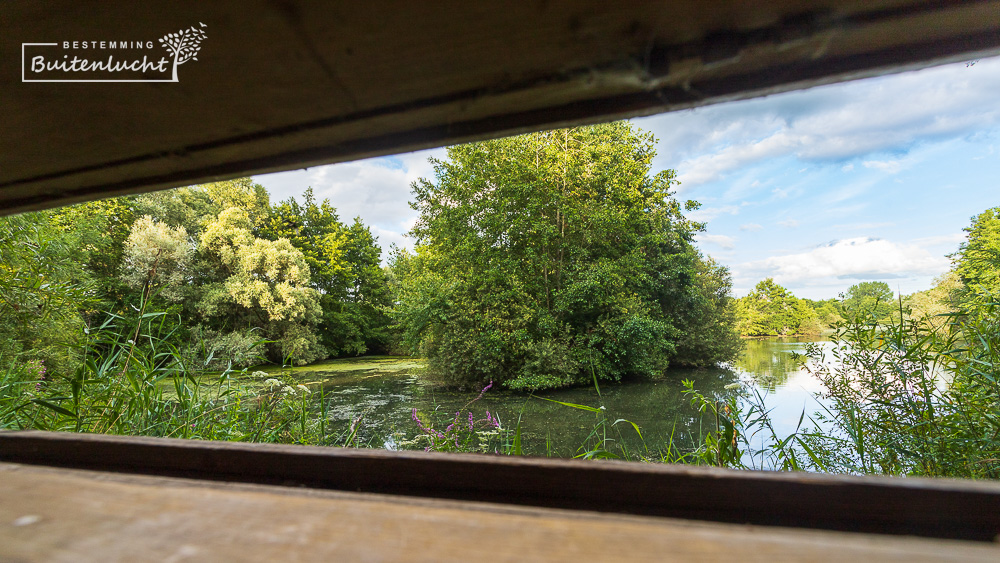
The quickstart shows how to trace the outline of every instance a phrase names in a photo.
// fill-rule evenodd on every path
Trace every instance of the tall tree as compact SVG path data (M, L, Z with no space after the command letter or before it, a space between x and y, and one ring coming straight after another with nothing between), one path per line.
M241 208L231 207L221 213L201 234L200 251L207 260L213 263L214 269L225 274L220 281L206 284L199 307L203 315L214 319L217 327L239 330L261 327L264 335L275 341L271 348L271 361L282 361L287 357L302 365L327 356L314 329L320 318L319 293L310 286L309 269L303 254L286 239L274 241L255 237L251 231L252 223L246 212Z
M701 225L685 219L669 188L677 182L671 169L652 175L653 138L623 122L597 126L569 129L451 147L446 161L434 160L435 180L422 179L413 184L418 221L412 232L418 241L417 257L393 259L395 277L411 288L398 295L397 317L403 330L427 352L432 368L456 384L472 385L495 379L512 388L542 388L663 371L673 359L698 364L730 359L734 346L700 347L683 335L698 322L720 323L719 338L736 340L724 319L729 302L728 281L719 267L706 264L691 242Z
M256 236L269 218L271 212L268 194L264 186L254 183L252 178L239 178L237 179L200 185L198 189L208 196L214 206L213 214L217 215L223 211L232 208L238 208L243 210L249 222L250 228Z
M738 300L737 309L738 328L741 334L748 336L786 335L810 332L818 332L819 328L815 312L806 300L795 297L789 290L778 284L771 277L759 282L748 295Z
M340 222L335 210L326 199L317 204L311 188L306 191L301 205L292 197L272 207L271 214L262 232L270 239L286 238L303 253L311 273L311 285L321 293L322 320L318 329L323 344L333 356L360 354L385 350L388 340L388 319L384 310L389 306L387 279L381 267L381 250L370 230L357 217L349 228Z
M851 286L843 296L843 312L848 318L871 317L877 320L883 320L889 317L898 307L895 302L894 293L886 282L871 281L869 282L862 282Z
M971 225L964 229L968 234L967 239L960 246L958 252L950 256L960 279L965 288L964 301L995 302L1000 295L1000 207L993 207L972 218Z
M127 286L147 296L155 289L168 300L178 301L184 298L184 290L194 252L194 248L184 227L171 228L164 223L155 221L149 216L144 216L135 222L125 243L122 277Z
M46 213L49 223L67 234L78 246L75 259L82 261L94 286L95 295L99 298L85 315L90 316L106 311L117 309L126 301L126 289L119 278L124 255L124 245L136 216L134 197L124 197L89 202L65 207Z
M963 287L957 272L953 269L935 278L930 289L914 293L904 298L904 304L909 318L923 322L934 328L941 327L948 324L950 319L947 315L957 312Z
M302 252L309 267L312 286L324 294L334 296L338 299L344 297L351 276L350 267L345 256L346 232L329 200L316 203L312 189L308 188L304 193L303 204L299 204L293 196L273 206L262 230L262 236L271 240L285 239Z

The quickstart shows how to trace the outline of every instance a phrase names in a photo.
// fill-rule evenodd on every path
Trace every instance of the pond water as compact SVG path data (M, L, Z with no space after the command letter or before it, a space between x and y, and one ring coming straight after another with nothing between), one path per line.
M523 449L525 454L573 457L593 432L599 415L541 399L605 408L601 414L609 423L622 418L637 424L642 433L642 440L627 422L607 427L600 437L609 439L608 449L615 450L619 443L634 450L655 452L671 440L681 446L688 445L705 430L714 429L714 419L703 419L683 392L682 380L690 378L701 393L722 399L732 392L733 383L742 382L762 392L779 434L793 433L804 409L808 415L819 408L812 394L820 389L818 382L803 368L803 355L808 341L828 345L815 337L748 340L744 354L731 366L702 369L675 369L655 379L602 385L599 393L593 386L538 393L535 397L493 389L474 402L479 392L461 392L448 389L421 374L425 369L421 360L393 357L378 357L337 360L294 369L293 378L311 388L317 417L323 412L333 426L345 430L356 423L359 445L397 449L424 447L425 443L413 439L421 433L411 414L416 408L426 423L436 416L439 429L458 411L466 407L480 420L487 410L499 416L503 428L509 431L520 421ZM483 439L484 448L498 448L501 438Z

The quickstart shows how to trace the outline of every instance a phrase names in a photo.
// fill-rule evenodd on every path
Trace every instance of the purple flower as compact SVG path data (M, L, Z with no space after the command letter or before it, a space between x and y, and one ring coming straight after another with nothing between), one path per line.
M473 414L470 410L468 419L469 425L469 431L473 430L474 423L474 419Z
M417 411L414 407L412 410L412 419L417 423L420 430L425 433L434 433L434 430L425 426L418 416Z
M36 391L40 390L42 386L42 382L46 381L46 373L47 371L43 360L34 360L27 362L29 369L33 370L37 375Z
M493 383L492 379L489 384L481 390L481 391L477 397L477 398L470 402L475 402L482 398L486 391L487 391L492 388L493 384Z

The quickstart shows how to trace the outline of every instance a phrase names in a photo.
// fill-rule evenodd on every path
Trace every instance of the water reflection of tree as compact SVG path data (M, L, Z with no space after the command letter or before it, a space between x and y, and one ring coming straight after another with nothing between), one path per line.
M601 386L601 396L591 387L564 389L539 394L559 401L605 408L603 415L610 423L620 418L636 423L641 428L643 439L639 439L630 425L623 423L616 426L616 431L607 435L617 442L606 445L609 450L616 451L618 441L632 452L641 453L648 449L652 457L672 439L681 448L693 447L704 433L714 429L714 419L706 419L692 406L690 397L683 393L682 379L695 380L695 387L705 395L723 401L734 391L725 387L737 381L737 373L723 368L671 370L657 380L628 381L617 385ZM594 429L596 417L591 413L536 399L525 402L521 399L499 407L504 410L513 407L512 417L522 416L522 430L526 451L532 455L552 454L561 457L572 457Z
M790 376L802 368L805 357L799 354L794 353L791 346L784 346L780 343L769 339L764 340L749 340L743 353L735 363L737 368L752 377L760 387L770 392L785 384Z

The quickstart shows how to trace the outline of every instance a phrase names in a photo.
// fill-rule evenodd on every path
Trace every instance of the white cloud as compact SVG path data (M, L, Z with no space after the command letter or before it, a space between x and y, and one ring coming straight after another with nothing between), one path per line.
M967 234L963 232L957 232L949 234L937 236L924 237L916 239L913 242L922 246L947 245L955 245L957 251L957 245L966 240Z
M388 167L385 159L375 159L325 166L314 169L310 179L317 198L329 198L344 219L360 216L369 224L396 225L409 219L415 212L409 208L410 184L420 177L433 176L433 171L427 160L430 150L391 157Z
M726 205L728 206L712 207L706 207L687 213L688 218L695 221L706 222L720 215L724 214L737 215L740 211L741 206L733 205Z
M373 235L377 237L379 246L382 250L382 257L383 262L387 260L392 244L412 251L413 240L404 236L404 234L399 232L388 230L375 226L370 228Z
M776 224L789 228L794 228L800 225L800 221L793 219L780 221Z
M863 166L867 168L880 170L892 174L898 173L903 167L902 160L889 160L883 161L871 160L869 161L864 161Z
M801 160L841 162L846 159L882 153L904 154L910 146L921 141L959 136L1000 122L1000 110L995 102L995 92L1000 91L1000 59L993 58L969 68L960 64L777 95L749 101L734 102L638 120L640 126L652 130L659 139L657 165L677 169L682 191L723 178L728 174L766 160L791 156ZM885 166L892 172L903 163L894 165L891 160L868 158L869 167ZM845 172L855 169L852 163L841 166Z
M697 237L698 242L706 242L714 244L724 249L730 250L734 248L737 240L733 237L722 235L716 235L701 233Z
M892 222L870 222L866 223L834 224L832 228L840 230L868 230L879 229L885 227L890 227L896 224Z
M681 183L681 189L687 189L694 186L720 179L724 174L752 163L771 158L775 158L794 151L802 141L786 132L780 132L763 139L728 146L716 152L703 155L688 161L680 163L678 178Z
M813 249L808 252L771 257L763 260L741 264L739 269L758 273L759 278L773 276L778 283L800 282L825 278L852 279L888 279L918 275L932 275L945 271L949 264L947 258L932 255L918 244L901 244L882 239L864 238L853 238L836 241Z
M760 224L752 223L744 224L739 226L740 231L748 231L753 232L762 230L764 228Z
M312 187L317 200L329 199L343 222L350 222L358 215L378 238L385 259L391 242L409 249L413 241L402 236L414 225L418 214L407 205L411 197L410 184L421 177L433 178L433 168L427 157L444 158L445 148L316 167L308 169L258 176L254 180L268 188L273 202L292 197L299 199L306 188Z

